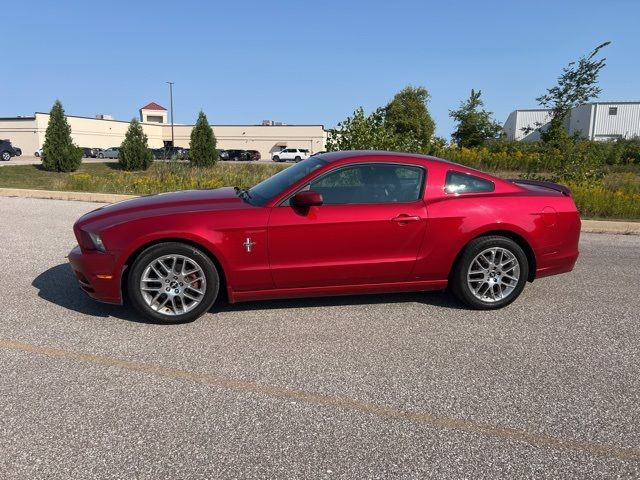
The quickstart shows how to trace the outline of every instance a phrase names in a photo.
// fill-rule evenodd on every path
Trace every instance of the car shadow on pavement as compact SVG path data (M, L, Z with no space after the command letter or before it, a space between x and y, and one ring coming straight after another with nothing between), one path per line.
M327 297L314 297L243 302L231 304L225 301L216 303L209 313L223 312L264 310L273 309L301 308L318 307L349 306L385 304L416 303L452 309L465 309L451 294L443 292L413 292L409 293L399 293L339 296Z
M83 314L101 317L113 317L134 322L145 323L131 308L118 305L112 305L98 302L91 299L80 289L69 265L65 263L51 268L40 274L33 280L32 284L38 291L38 297L60 306Z
M460 309L464 308L450 295L442 292L415 292L411 293L401 293L370 295L362 295L271 300L244 302L230 304L225 300L218 300L209 313L252 311L275 309L344 306L372 305L379 304L418 303L452 309ZM128 306L112 305L98 302L91 299L80 289L69 265L65 263L53 267L43 272L34 279L32 284L38 291L38 297L67 309L83 314L101 317L113 317L124 320L140 323L149 323L141 318L133 309Z

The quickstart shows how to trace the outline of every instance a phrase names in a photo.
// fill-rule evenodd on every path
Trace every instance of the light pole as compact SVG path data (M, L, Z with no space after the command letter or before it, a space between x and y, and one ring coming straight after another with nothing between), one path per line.
M169 82L169 81L165 83L169 83L170 91L170 108L171 124L171 128L172 140L171 145L173 148L174 144L174 128L173 107L172 87L175 82Z

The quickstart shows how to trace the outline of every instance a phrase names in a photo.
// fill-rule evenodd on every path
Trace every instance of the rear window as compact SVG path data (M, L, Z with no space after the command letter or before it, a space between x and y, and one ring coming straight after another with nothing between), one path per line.
M449 171L447 174L445 184L445 192L453 194L490 192L494 190L495 186L493 182L465 173L453 171Z

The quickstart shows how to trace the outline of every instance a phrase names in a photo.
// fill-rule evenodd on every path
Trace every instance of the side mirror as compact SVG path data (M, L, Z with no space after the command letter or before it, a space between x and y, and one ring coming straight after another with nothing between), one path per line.
M310 190L298 192L291 200L291 205L297 207L304 207L319 206L323 204L323 198L321 194L317 192Z

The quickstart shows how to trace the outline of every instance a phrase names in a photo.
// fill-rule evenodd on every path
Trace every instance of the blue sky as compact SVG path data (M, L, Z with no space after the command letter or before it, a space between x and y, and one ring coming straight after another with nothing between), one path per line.
M485 105L501 123L514 108L536 107L535 98L553 85L562 67L607 39L613 42L605 51L608 63L601 75L602 100L640 100L640 28L640 2L634 0L517 2L511 1L337 1L135 1L4 1L2 36L3 72L0 76L0 116L29 115L36 111L48 111L56 98L60 98L68 114L79 115L112 114L116 119L130 120L146 102L155 101L169 108L167 80L174 80L174 110L176 123L192 123L202 107L212 124L257 123L266 118L291 123L321 123L330 128L360 105L368 111L387 103L394 94L406 85L423 85L433 95L429 106L437 125L437 134L449 138L453 124L447 113L467 97L471 88L482 89Z

